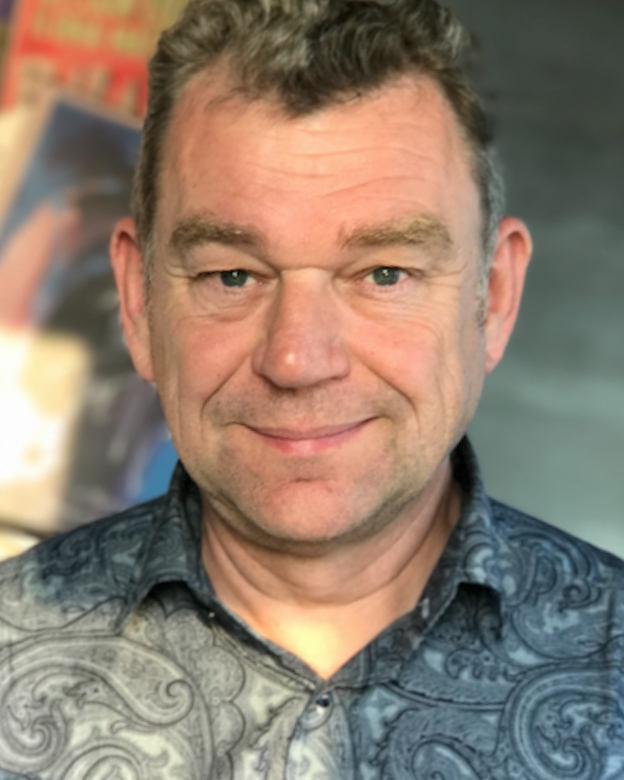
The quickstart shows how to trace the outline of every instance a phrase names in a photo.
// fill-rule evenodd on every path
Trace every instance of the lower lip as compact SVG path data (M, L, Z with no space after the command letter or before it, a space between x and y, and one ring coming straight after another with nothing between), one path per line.
M253 432L260 437L265 444L285 455L304 457L315 456L344 445L357 436L370 421L368 420L347 429L329 435L303 439L293 439L270 435L252 428Z

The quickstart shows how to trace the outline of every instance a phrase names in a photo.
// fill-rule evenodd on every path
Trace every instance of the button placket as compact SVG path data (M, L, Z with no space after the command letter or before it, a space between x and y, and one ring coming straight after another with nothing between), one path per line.
M340 696L334 689L318 689L312 693L305 711L299 719L289 746L287 761L286 780L306 780L312 777L340 778L340 780L354 780L352 736Z

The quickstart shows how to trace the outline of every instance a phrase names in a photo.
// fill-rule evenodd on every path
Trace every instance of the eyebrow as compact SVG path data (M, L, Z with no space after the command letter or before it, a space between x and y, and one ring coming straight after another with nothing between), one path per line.
M342 248L379 248L395 246L424 246L441 252L449 250L453 245L447 226L437 218L429 215L418 215L404 220L395 220L357 227L351 230L342 241ZM251 228L203 215L192 215L180 221L173 230L168 247L181 257L197 246L212 243L235 247L260 248L265 243L260 233Z
M214 219L208 216L194 215L185 218L177 224L172 233L169 242L170 249L180 256L185 254L197 246L212 243L235 247L259 247L264 243L259 233L252 229L224 221Z
M398 221L393 220L372 225L365 225L354 229L344 238L342 246L346 248L367 248L401 246L424 246L440 251L449 251L452 246L451 236L445 224L434 216L424 214Z

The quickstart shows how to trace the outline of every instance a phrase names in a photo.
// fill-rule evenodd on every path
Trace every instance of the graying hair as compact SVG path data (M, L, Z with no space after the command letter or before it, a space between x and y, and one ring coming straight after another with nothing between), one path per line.
M287 116L302 116L339 102L352 100L408 74L427 75L439 85L453 109L472 153L474 176L480 195L483 220L482 237L482 287L485 282L504 203L503 187L491 145L491 134L486 114L465 73L466 55L471 51L472 39L456 17L434 0L191 0L177 23L162 35L149 67L149 98L131 204L139 243L146 259L146 285L151 279L160 167L168 128L175 106L189 80L196 74L220 63L225 65L235 91L252 100L276 100Z

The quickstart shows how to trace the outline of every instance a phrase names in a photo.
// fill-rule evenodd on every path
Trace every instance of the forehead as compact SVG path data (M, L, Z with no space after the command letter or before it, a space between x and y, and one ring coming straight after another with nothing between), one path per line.
M394 220L428 212L454 222L450 232L471 227L468 223L480 220L477 192L472 173L472 156L452 110L436 84L428 78L404 78L372 94L294 118L286 115L277 103L250 100L229 93L223 80L210 74L199 74L188 84L177 105L168 132L161 178L160 223L193 212L206 212L232 222L248 224L273 234L297 221L302 230L320 222L336 235L365 221Z

